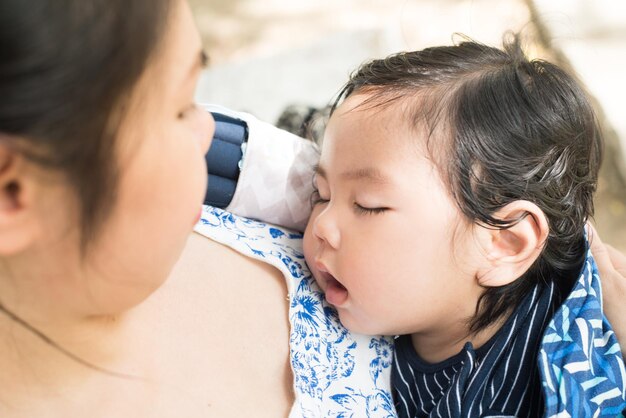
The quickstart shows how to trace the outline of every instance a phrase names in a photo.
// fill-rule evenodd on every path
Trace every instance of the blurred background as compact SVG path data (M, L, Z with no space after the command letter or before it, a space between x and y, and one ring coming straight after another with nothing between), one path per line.
M420 49L429 46L453 43L457 32L487 44L499 46L504 32L510 30L523 32L529 55L549 59L576 72L595 98L606 141L606 150L596 202L595 222L604 240L626 252L626 119L623 115L626 81L622 73L626 65L626 1L616 0L316 0L190 0L211 64L201 77L196 96L198 101L216 103L255 114L259 118L274 123L287 106L293 104L322 107L328 104L350 73L362 62L402 50Z

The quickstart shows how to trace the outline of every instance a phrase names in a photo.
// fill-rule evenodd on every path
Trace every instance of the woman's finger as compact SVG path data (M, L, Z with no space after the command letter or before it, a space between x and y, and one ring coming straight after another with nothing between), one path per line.
M612 274L614 269L610 254L608 248L602 241L595 228L589 223L587 223L589 240L592 254L596 262L601 277L607 276Z
M613 266L622 276L626 276L626 254L619 251L610 245L606 244L605 246L607 251L607 253Z
M603 289L602 293L604 313L610 322L617 337L618 341L622 341L622 355L626 358L626 306L623 301L626 300L626 256L612 247L603 243L595 229L591 224L587 224L589 229L588 234L591 246L591 250L597 264Z

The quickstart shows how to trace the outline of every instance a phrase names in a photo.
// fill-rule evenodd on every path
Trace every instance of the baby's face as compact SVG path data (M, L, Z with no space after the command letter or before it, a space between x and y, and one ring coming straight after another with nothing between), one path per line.
M406 334L441 329L448 321L458 323L458 318L466 309L462 303L475 295L475 246L470 227L463 223L460 212L441 181L436 168L423 151L425 140L415 131L408 128L402 112L394 113L394 105L383 108L354 107L364 99L363 94L349 97L329 120L316 179L319 196L305 233L304 249L307 262L317 282L325 293L327 301L336 308L343 324L351 331L368 334Z

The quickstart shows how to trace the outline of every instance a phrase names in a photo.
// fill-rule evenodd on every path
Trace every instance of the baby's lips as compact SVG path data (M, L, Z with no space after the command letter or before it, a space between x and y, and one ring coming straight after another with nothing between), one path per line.
M315 260L314 264L316 269L321 277L323 288L327 302L335 306L340 306L348 299L348 291L328 270L324 263L319 260Z
M348 296L348 292L346 288L339 282L333 278L329 278L326 284L325 297L327 302L335 306L341 306L347 300Z

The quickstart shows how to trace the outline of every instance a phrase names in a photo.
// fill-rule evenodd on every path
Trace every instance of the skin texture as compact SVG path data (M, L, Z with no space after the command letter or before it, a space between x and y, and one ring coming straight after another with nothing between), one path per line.
M149 417L194 416L285 416L292 400L288 362L288 333L286 289L279 271L246 258L225 247L190 233L200 211L206 185L205 157L215 125L209 114L193 107L193 94L201 65L200 40L186 2L176 2L163 42L132 94L131 101L118 134L116 156L120 172L119 194L100 235L93 241L85 258L81 258L77 197L62 175L39 168L5 147L0 147L0 243L0 291L2 306L30 324L80 361L71 358L5 314L0 314L0 415L20 417L57 416L144 416Z
M499 322L477 335L469 337L467 319L473 316L478 298L482 292L480 285L497 286L516 279L528 268L540 253L541 244L547 233L545 218L539 209L529 202L519 201L506 206L501 215L504 219L526 211L534 213L509 231L494 231L464 222L462 214L450 196L425 148L425 136L406 127L400 112L384 108L357 107L369 96L362 94L348 98L338 109L328 124L316 179L319 196L305 234L304 248L307 262L330 303L337 308L342 323L352 331L369 334L411 334L415 349L422 358L431 362L441 361L457 353L468 339L478 348L499 328ZM346 288L338 290L337 281Z

